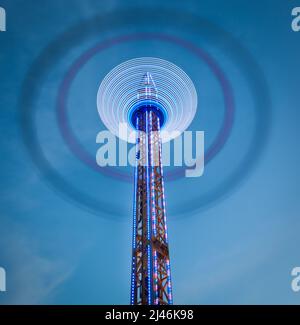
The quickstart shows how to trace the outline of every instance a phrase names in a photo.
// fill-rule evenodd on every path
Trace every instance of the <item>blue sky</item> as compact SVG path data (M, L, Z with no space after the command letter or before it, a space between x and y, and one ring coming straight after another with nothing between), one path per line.
M132 203L133 187L131 183L108 177L92 169L79 159L63 138L55 114L58 89L72 62L84 52L104 40L141 31L170 34L189 41L209 54L222 70L232 89L235 105L234 122L229 136L223 147L205 167L204 175L196 179L183 179L166 182L166 190L174 300L176 304L240 304L300 303L300 294L291 290L291 269L300 265L299 175L299 113L298 106L300 33L291 32L291 9L300 4L299 0L227 1L148 1L142 4L137 1L80 1L44 0L42 5L32 0L1 1L7 13L7 32L0 34L0 98L1 156L0 265L7 270L7 293L0 292L0 303L17 304L129 304ZM113 67L127 59L144 56L155 56L176 63L191 77L197 90L199 102L197 114L190 130L205 130L205 148L211 146L220 129L225 113L221 89L217 79L204 61L180 46L154 40L120 44L95 55L79 72L72 83L67 102L67 118L76 138L92 157L96 156L96 134L104 128L98 116L96 104L97 90L102 79ZM32 118L34 134L52 170L42 168L37 156L32 155L35 148L30 132L23 126ZM128 21L123 9L136 13L140 10L157 12L156 23ZM31 107L24 99L24 80L35 85ZM171 9L180 11L180 18L170 14L163 23L158 12L166 12ZM188 22L183 28L182 23L190 13L199 18L199 26ZM37 59L44 50L45 59L39 67ZM100 22L101 15L113 20ZM59 48L53 48L53 42L60 42ZM130 174L130 167L120 171Z

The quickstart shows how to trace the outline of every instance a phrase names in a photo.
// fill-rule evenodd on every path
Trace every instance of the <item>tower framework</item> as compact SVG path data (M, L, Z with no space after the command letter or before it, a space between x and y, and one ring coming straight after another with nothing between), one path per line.
M127 142L134 143L135 139L127 135L136 130L136 162L134 182L133 244L132 251L131 300L131 304L172 304L172 293L169 252L164 191L164 183L161 152L161 142L167 142L173 139L186 130L192 121L197 109L197 93L192 81L189 77L181 68L170 62L160 58L148 57L142 57L125 61L111 70L102 81L97 94L97 105L99 114L104 125L115 135ZM121 125L126 127L126 132L119 132ZM159 94L153 79L152 74L154 75L157 83ZM163 138L161 138L160 129L162 129ZM141 75L142 81L138 82Z
M172 304L172 294L169 251L167 229L165 198L161 148L160 127L160 118L157 109L153 104L142 107L137 113L135 119L137 133L135 177L134 182L133 243L132 259L131 304L142 304L153 305Z

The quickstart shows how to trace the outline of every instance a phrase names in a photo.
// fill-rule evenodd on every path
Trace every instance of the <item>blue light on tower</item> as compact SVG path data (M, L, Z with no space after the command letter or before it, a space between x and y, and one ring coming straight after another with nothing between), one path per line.
M126 123L128 129L127 134L134 130L136 137L136 163L134 177L133 226L132 247L131 304L141 304L156 305L173 303L166 211L162 159L162 142L169 141L186 129L191 122L195 114L197 105L197 96L193 83L185 73L180 68L165 60L154 58L139 58L124 62L112 70L104 79L99 88L97 101L99 113L103 122L113 134L123 136L118 133L120 123ZM166 131L163 135L161 129ZM174 136L174 130L178 131Z

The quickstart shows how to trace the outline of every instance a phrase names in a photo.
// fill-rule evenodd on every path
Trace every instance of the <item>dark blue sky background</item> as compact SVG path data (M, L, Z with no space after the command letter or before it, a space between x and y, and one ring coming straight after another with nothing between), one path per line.
M188 41L207 53L222 71L232 90L235 106L233 125L227 141L205 167L204 175L196 179L182 179L166 182L166 187L174 303L183 304L239 303L243 304L300 303L300 294L291 290L291 269L300 265L299 175L299 70L300 34L291 31L291 9L300 4L298 0L226 1L147 1L47 0L39 1L3 0L0 4L7 11L7 32L0 33L0 110L1 144L0 265L7 270L7 293L0 293L0 303L53 304L129 304L132 203L133 187L131 183L109 177L93 169L81 160L63 137L56 120L56 108L58 89L71 65L80 55L100 42L113 38L139 32L163 33ZM222 90L216 77L205 61L182 46L155 39L128 42L113 46L95 55L82 67L72 83L67 100L67 120L77 140L94 160L97 151L96 136L104 127L99 118L96 105L97 90L102 79L117 64L134 57L153 56L168 60L181 67L192 79L197 90L199 103L197 114L189 130L205 130L205 148L212 146L226 116ZM142 12L151 12L151 19L137 19ZM37 148L41 149L48 164L38 155ZM119 169L123 173L131 173L130 168Z

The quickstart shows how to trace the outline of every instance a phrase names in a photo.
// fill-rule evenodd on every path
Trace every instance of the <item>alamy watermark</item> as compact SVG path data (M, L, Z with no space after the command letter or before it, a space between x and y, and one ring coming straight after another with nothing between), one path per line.
M0 31L2 32L6 31L6 12L4 8L0 7Z
M291 27L294 32L299 32L300 30L300 7L295 7L294 9L293 7L291 14L294 18L292 20Z
M299 292L300 290L300 267L294 267L291 272L291 276L293 277L291 284L291 287L294 292Z
M0 267L0 292L5 292L6 290L6 272L4 268L2 267Z
M136 166L137 160L139 165L148 166L156 166L160 163L159 159L154 159L150 161L141 154L140 146L146 137L146 133L139 131L137 142L136 139L137 131L128 132L127 123L120 123L119 128L119 136L118 138L108 130L100 131L96 138L96 143L101 144L96 154L96 162L100 167L111 166ZM169 132L162 130L159 135L156 131L151 131L151 139L163 138L170 139L174 139L172 145L170 141L162 143L161 154L161 162L163 166L187 166L185 173L186 177L201 177L204 171L204 131L198 131L194 132L190 131L186 131L181 134L177 131ZM129 148L128 142L135 143L137 143ZM170 149L173 144L173 150ZM116 141L119 141L118 146ZM128 141L122 140L127 139Z

